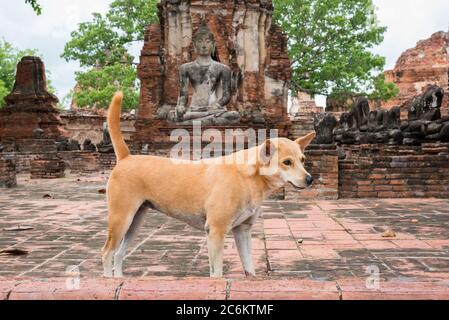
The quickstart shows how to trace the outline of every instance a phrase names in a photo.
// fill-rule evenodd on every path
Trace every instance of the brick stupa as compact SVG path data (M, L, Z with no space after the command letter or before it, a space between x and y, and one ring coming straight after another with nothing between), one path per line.
M63 125L56 107L58 102L58 98L47 90L47 85L44 64L40 58L36 57L27 56L22 58L17 67L16 80L12 92L5 99L7 105L0 109L0 142L8 144L12 142L19 145L21 140L32 139L36 129L41 129L44 131L43 136L48 139L55 139L64 134Z

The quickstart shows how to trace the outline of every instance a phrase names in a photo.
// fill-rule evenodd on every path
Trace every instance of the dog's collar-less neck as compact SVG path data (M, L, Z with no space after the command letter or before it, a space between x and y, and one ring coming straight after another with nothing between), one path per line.
M267 177L263 176L259 176L260 179L263 185L263 194L264 200L267 198L277 190L283 186L283 184L270 181Z

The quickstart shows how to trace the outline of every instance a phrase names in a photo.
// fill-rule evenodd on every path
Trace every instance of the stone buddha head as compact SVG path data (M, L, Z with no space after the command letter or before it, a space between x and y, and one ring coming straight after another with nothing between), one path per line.
M211 56L214 54L216 45L215 38L213 34L208 27L204 20L201 25L193 37L193 42L195 50L198 56Z

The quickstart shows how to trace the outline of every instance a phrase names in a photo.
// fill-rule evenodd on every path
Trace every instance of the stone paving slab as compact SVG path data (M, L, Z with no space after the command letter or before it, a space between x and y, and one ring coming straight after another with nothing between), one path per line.
M267 201L264 205L264 213L255 226L253 235L254 259L259 279L249 283L244 277L232 236L227 237L225 245L225 280L208 280L209 267L204 233L154 211L149 211L138 237L131 246L124 264L125 280L103 280L100 253L105 240L107 208L104 192L108 172L94 175L76 175L54 180L31 180L25 175L18 175L18 188L1 190L0 197L0 250L24 250L24 255L0 254L0 299L33 297L50 298L82 298L80 292L91 298L105 299L148 298L152 297L188 299L191 292L194 299L260 299L272 297L298 299L417 298L446 298L449 280L449 199L409 199L314 201ZM63 288L75 272L83 284L88 278L92 285L87 284L82 291L68 292ZM367 289L366 282L374 271L380 282L380 289ZM12 231L4 230L18 225L32 227L32 230ZM162 276L174 290L156 281ZM387 230L395 232L395 237L384 237ZM36 279L30 288L23 279ZM34 285L40 291L32 291Z

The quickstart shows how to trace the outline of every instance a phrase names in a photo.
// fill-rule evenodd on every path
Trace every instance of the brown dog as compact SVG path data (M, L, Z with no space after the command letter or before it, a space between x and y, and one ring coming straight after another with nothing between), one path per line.
M212 161L174 163L171 159L152 156L131 155L120 131L120 111L123 95L119 92L114 96L109 109L108 122L110 133L117 159L117 164L110 176L107 188L109 215L108 237L103 249L102 257L105 277L122 277L122 263L127 247L134 237L143 220L145 209L150 207L206 232L211 276L222 277L224 240L227 233L232 230L246 276L255 276L251 254L251 228L260 214L262 202L274 191L283 186L288 182L298 188L305 188L313 184L313 179L306 171L303 166L305 159L303 151L315 137L315 132L295 141L283 138L267 140L260 146L225 157L223 163ZM248 159L255 155L255 160L242 163L228 160L237 155L242 155ZM269 175L263 174L270 171Z

